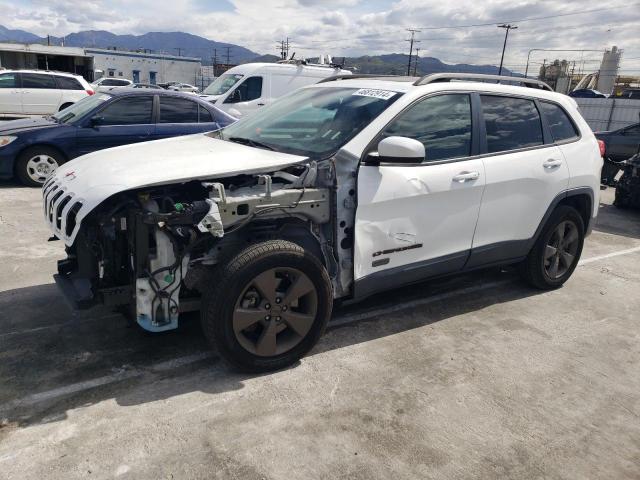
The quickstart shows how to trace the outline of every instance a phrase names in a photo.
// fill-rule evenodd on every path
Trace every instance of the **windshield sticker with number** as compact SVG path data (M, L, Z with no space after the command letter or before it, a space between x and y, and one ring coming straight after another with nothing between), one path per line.
M358 96L363 96L377 98L387 100L393 97L398 92L384 90L363 88L356 91L351 95Z

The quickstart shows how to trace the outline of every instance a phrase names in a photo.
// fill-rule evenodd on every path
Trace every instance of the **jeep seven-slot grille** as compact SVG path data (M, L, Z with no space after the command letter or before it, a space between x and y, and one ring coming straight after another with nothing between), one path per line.
M57 204L55 208L55 212L54 216L57 230L61 230L62 220L62 216L64 209L64 207L68 204L72 197L71 195L67 195L59 202Z

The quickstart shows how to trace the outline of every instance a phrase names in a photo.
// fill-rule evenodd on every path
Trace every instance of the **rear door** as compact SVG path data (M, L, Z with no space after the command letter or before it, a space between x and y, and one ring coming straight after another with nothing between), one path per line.
M22 104L21 93L19 87L19 79L17 73L10 72L6 73L0 73L0 116L22 115Z
M214 121L210 113L195 101L187 98L176 97L159 95L159 112L158 121L155 130L154 139L164 138L195 133L210 131L218 129L218 125Z
M473 251L467 266L471 267L519 257L527 253L529 244L549 207L557 195L566 190L569 182L569 170L560 149L543 129L542 119L535 99L487 94L480 96L482 108L481 137L484 166L486 174L486 184L473 244Z
M52 114L57 112L61 104L62 92L57 85L53 75L40 74L36 73L20 73L23 110L23 113L27 115L43 115Z
M80 155L94 151L117 146L151 140L155 127L153 119L153 95L139 95L117 98L93 116L93 122L89 121L78 130L77 137L77 146Z
M388 136L401 136L419 140L425 145L426 160L418 164L362 164L358 172L357 189L358 201L355 230L355 276L358 294L367 294L384 285L388 288L430 276L460 270L468 258L478 217L485 180L482 158L476 156L478 146L473 134L471 95L466 93L451 93L432 96L418 101L396 117L383 131L379 140Z

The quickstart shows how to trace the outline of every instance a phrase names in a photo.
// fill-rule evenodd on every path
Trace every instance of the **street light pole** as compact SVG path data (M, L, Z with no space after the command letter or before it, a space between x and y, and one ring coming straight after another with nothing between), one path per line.
M513 26L510 24L502 24L497 26L499 27L497 28L503 28L506 30L502 53L499 70L498 75L501 75L503 64L504 56L509 32L511 29L515 29L519 28L517 26Z

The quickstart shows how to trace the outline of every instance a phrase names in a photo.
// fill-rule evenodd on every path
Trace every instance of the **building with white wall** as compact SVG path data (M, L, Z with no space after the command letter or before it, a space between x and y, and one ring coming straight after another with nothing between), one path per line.
M121 50L86 48L85 53L93 58L93 66L96 79L103 76L129 79L136 83L162 83L172 81L194 84L200 75L201 63L200 58L141 52L134 52Z

